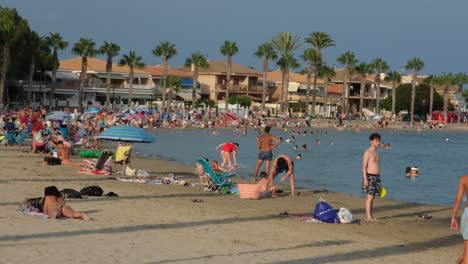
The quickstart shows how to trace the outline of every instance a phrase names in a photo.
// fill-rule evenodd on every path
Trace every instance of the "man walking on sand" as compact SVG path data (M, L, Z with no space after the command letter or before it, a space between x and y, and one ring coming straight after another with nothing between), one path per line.
M380 157L377 149L379 146L381 137L378 133L374 133L369 136L370 142L370 146L365 152L363 156L362 172L363 178L363 190L366 191L366 208L367 220L370 221L376 220L373 216L373 203L375 196L379 194L380 190L380 174L379 163Z
M281 141L272 135L270 132L271 127L270 126L266 126L264 130L264 134L263 134L259 137L257 137L257 144L258 148L260 151L258 155L258 158L254 172L253 179L253 181L255 181L259 170L264 161L266 162L266 167L265 171L268 175L271 160L272 160L273 155L272 150L277 147L280 143Z

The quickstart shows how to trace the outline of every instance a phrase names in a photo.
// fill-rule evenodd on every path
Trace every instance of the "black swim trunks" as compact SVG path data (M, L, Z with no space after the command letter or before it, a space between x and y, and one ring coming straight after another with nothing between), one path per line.
M266 161L264 160L270 161L272 160L273 154L271 150L269 151L260 151L258 155L258 160L259 160Z
M362 190L366 192L366 194L376 196L374 195L379 195L380 191L380 175L371 174L367 174L368 186L369 187L365 187L363 183L362 186Z

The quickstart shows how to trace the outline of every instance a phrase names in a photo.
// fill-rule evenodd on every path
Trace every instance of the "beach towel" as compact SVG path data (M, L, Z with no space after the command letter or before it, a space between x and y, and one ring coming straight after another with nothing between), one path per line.
M38 217L44 219L49 218L48 215L47 215L42 212L41 212L43 204L43 199L42 197L38 197L36 198L27 198L19 205L18 210L20 212L25 215L33 216Z
M322 223L322 222L316 219L311 215L303 214L289 214L286 212L284 212L279 215L284 216L291 218L298 219L304 221L308 223Z
M42 219L48 219L49 217L49 216L43 213L32 211L22 211L20 212L24 214L25 215L27 215L41 218Z
M132 147L131 145L125 146L121 146L123 145L119 146L116 152L115 159L116 162L120 162L124 160L125 160L126 156L128 156Z

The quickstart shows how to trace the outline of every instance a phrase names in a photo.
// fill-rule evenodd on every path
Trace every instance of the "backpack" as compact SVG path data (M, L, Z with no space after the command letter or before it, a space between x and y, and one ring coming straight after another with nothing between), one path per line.
M313 216L316 219L322 222L333 223L340 223L340 221L337 212L333 209L334 208L321 198L320 198L319 202L316 205Z
M81 193L73 189L69 189L67 188L60 191L65 199L82 199Z
M103 192L103 189L101 187L97 186L89 186L80 190L80 194L82 195L89 196L102 196Z

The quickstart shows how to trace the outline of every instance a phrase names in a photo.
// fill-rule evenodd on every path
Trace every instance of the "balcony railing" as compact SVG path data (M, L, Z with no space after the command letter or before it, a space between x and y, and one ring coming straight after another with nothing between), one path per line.
M234 91L251 92L260 92L264 89L263 88L262 86L254 85L249 85L251 86L245 85L230 85L230 91ZM217 83L216 88L222 91L226 90L226 85L224 84L218 84Z
M59 89L72 90L77 90L79 87L79 83L77 84L61 84L41 83L40 85L43 87ZM133 88L136 89L154 89L156 85L152 84L146 84L148 85L142 84L133 84ZM86 84L85 83L84 88L106 88L108 87L104 84L105 85L99 84ZM129 89L128 83L125 87L119 84L111 84L110 87L112 89ZM36 83L37 86L40 83Z

